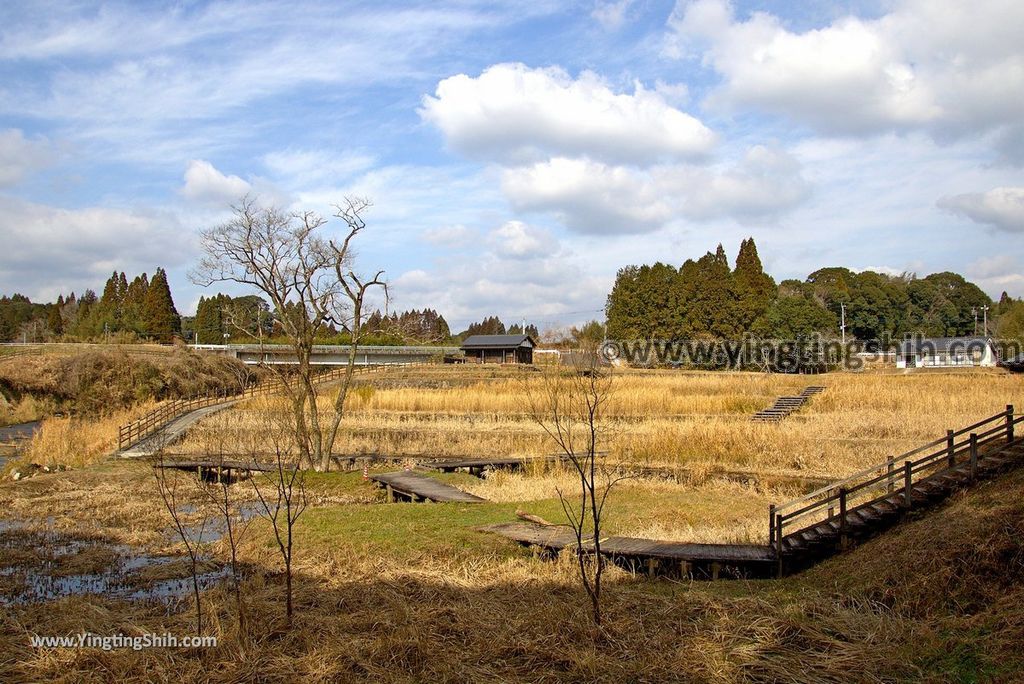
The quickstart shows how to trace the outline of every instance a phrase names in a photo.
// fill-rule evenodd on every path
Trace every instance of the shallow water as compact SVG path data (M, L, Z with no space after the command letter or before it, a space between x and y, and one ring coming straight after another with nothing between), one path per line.
M114 544L102 539L74 537L53 530L35 531L19 521L0 520L0 607L49 601L70 596L97 595L110 598L171 604L190 595L193 589L187 556L146 554L126 545ZM200 588L205 589L230 576L230 568L216 565L199 575ZM89 564L91 553L96 555L90 572L70 573L63 571L75 560ZM147 581L144 572L176 564L169 576ZM210 567L210 558L202 558L204 566Z
M0 427L0 445L2 445L2 450L0 450L0 468L2 468L11 457L26 443L31 439L39 428L41 423L37 421Z
M39 429L41 422L37 421L33 422L11 425L0 427L0 442L5 442L31 439L35 432Z

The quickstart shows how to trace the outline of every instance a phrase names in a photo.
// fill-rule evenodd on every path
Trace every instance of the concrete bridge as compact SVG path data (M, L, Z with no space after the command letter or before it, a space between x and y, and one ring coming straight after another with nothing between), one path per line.
M377 365L419 363L442 360L442 356L460 353L459 347L409 346L359 346L355 364L360 365ZM281 345L229 344L227 345L189 345L192 349L206 353L219 354L236 358L249 365L270 364L297 364L296 356L289 346ZM313 347L311 362L314 365L342 365L347 363L350 347L346 345L317 345Z

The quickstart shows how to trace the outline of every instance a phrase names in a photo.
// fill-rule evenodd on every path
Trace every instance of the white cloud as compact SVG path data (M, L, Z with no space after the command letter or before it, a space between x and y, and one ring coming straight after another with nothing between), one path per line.
M451 147L471 157L514 163L543 159L550 156L584 156L616 163L652 163L658 160L701 157L713 148L716 138L713 132L692 116L668 105L662 95L637 84L633 94L616 94L594 73L584 72L575 80L559 67L531 69L522 64L496 64L475 78L460 74L440 81L433 96L424 96L420 115L442 131Z
M612 30L616 30L623 25L626 19L627 15L635 0L597 0L590 16L600 23L605 29Z
M789 30L778 17L758 11L745 20L738 20L727 0L679 1L669 22L672 32L668 54L696 56L722 76L721 85L709 96L709 103L735 108L751 105L805 122L827 133L855 134L923 128L938 138L993 132L1006 136L1020 130L1024 107L1024 52L1024 4L1013 0L982 0L978 2L899 0L891 12L871 21L847 16L821 28L799 32Z
M91 9L76 3L19 3L0 19L0 60L12 66L0 82L0 114L58 122L76 140L93 142L106 159L118 157L175 165L225 147L233 140L263 140L275 116L298 128L308 105L321 104L343 92L365 98L365 88L422 78L425 62L457 51L455 46L477 31L508 26L559 10L554 3L490 3L486 5L428 3L384 10L372 3L357 3L340 12L333 4L300 0L285 4L229 0L214 3L167 6L136 3L105 4ZM313 117L322 129L337 122L337 109L334 117Z
M421 234L422 239L427 242L436 245L442 246L455 247L469 243L476 235L475 231L462 224L456 224L426 229Z
M1017 259L1010 255L1003 254L990 257L984 257L973 262L967 266L967 272L968 276L981 279L999 278L1011 275L1019 276L1019 267Z
M183 196L192 201L211 204L227 204L237 200L249 193L252 189L251 184L235 175L226 175L217 170L212 164L204 160L191 160L184 175L184 185L181 190Z
M642 170L579 159L557 158L528 167L506 170L502 187L517 210L552 212L570 229L583 234L603 235L651 232L672 221L682 219L703 221L729 217L742 221L772 219L800 204L809 195L809 186L802 176L800 164L785 152L762 146L753 146L737 165L720 169L688 165L664 165Z
M0 130L0 187L12 186L18 183L30 173L47 166L53 162L55 155L49 142L44 139L31 140L26 138L21 130L17 129Z
M624 167L609 166L599 162L577 159L555 158L529 167L512 169L505 172L502 185L514 208L523 211L550 211L570 229L580 233L595 235L651 232L673 217L671 208L647 175Z
M569 325L598 315L589 311L597 308L603 301L611 285L612 274L595 275L592 268L584 268L581 258L538 229L510 222L491 232L484 244L490 247L479 252L444 256L431 269L415 268L405 271L392 280L390 289L394 297L393 306L401 309L430 307L441 311L456 332L470 322L491 315L498 315L507 325L519 321L522 317L544 329L552 324ZM579 314L579 310L588 310L587 314ZM546 244L541 248L537 240Z
M319 150L286 149L265 154L262 161L277 180L292 188L308 188L316 186L335 185L348 181L355 175L366 171L374 166L376 159L374 155L364 152L345 152L334 154Z
M528 225L520 221L508 221L500 227L491 232L488 238L495 252L502 257L513 259L527 259L556 254L557 242L552 234L546 230Z
M1007 292L1012 296L1020 296L1024 291L1024 274L1016 257L1005 254L978 259L967 266L966 273L969 278L994 297L998 297L1001 292Z
M941 197L936 204L941 208L968 218L977 223L991 225L998 229L1013 233L1024 233L1024 187L998 187L984 193L968 193Z
M158 265L169 267L179 266L190 258L194 246L192 237L175 216L163 211L97 207L63 209L0 196L0 231L4 244L17 246L5 253L0 274L0 292L22 292L33 298L55 298L60 291L66 294L73 289L80 293L84 287L98 287L113 269L134 273L151 270Z
M756 145L747 150L743 158L734 166L718 171L692 167L666 171L663 182L667 192L680 198L682 202L681 214L695 220L705 220L728 217L742 221L771 220L800 204L810 194L810 184L801 176L801 163L784 151L760 145Z

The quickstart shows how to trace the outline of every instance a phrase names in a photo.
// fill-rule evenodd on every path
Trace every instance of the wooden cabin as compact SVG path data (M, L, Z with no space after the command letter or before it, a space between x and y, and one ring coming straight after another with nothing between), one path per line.
M533 364L533 353L536 343L529 335L474 335L467 338L461 345L461 349L465 354L466 361L472 363L516 363Z

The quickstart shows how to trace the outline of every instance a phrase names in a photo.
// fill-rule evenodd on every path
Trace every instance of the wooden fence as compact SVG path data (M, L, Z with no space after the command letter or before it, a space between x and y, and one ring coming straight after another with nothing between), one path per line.
M171 422L184 415L193 411L213 405L281 392L286 387L279 379L246 388L238 393L223 392L196 397L172 400L161 403L157 408L136 420L120 427L118 437L118 449L123 450L156 433ZM315 382L320 384L342 378L347 371L347 367L340 367L318 374L315 378ZM356 375L376 370L380 366L361 366L354 369Z
M847 521L847 512L891 497L898 493L905 508L911 508L914 485L952 470L967 466L972 480L976 476L979 448L1001 441L1009 443L1015 440L1015 426L1024 422L1024 417L1014 417L1014 406L1007 406L1005 411L957 431L949 430L944 437L860 471L850 476L780 505L772 505L769 509L769 541L780 557L783 552L783 540L827 521L836 521L842 533Z

